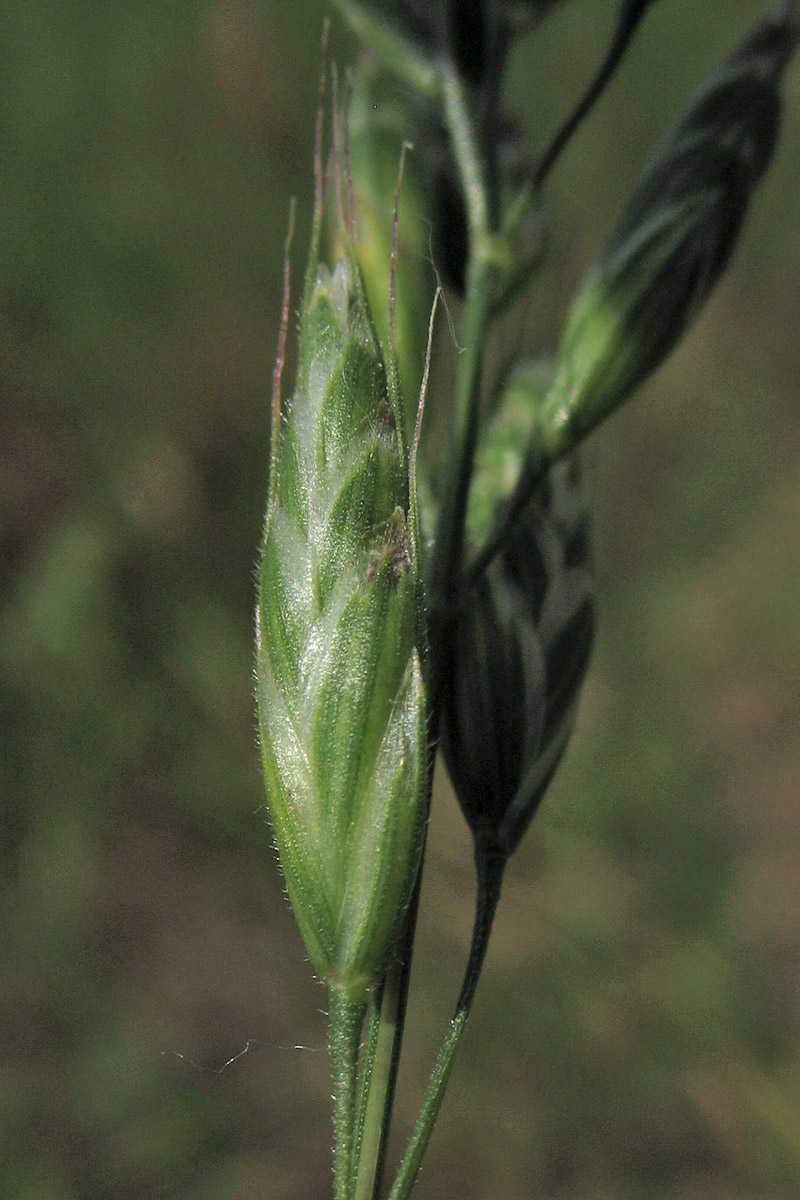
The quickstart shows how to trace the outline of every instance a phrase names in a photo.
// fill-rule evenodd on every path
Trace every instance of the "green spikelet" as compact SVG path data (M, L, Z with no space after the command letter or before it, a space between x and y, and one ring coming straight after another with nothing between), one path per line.
M436 280L428 262L430 230L426 216L423 163L425 148L420 135L423 117L411 103L408 92L390 72L366 61L358 72L348 106L349 157L358 228L359 261L379 338L388 339L387 267L395 237L398 241L395 270L396 284L393 311L394 339L408 425L412 424L416 413L420 371L424 360L428 318ZM394 213L399 202L403 218L397 223ZM400 187L398 183L399 164L403 163Z
M779 84L800 32L788 9L762 23L700 89L679 124L664 136L643 172L616 229L581 288L566 324L550 392L540 412L537 448L552 460L566 453L621 404L667 356L699 312L727 264L739 234L756 184L769 163L777 138L781 106Z
M426 811L427 761L423 618L421 607L415 504L410 487L399 394L373 328L357 261L346 228L341 230L347 254L330 270L317 264L319 207L300 319L298 377L284 416L274 419L270 491L261 554L256 663L260 740L270 813L289 895L316 974L344 994L359 999L380 980L418 871Z

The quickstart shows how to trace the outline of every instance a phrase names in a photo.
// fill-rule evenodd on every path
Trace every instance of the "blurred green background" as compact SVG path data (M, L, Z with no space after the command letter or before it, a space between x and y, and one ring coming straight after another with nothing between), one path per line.
M299 196L298 268L308 225L321 1L35 2L0 6L0 534L2 538L1 685L0 1196L15 1200L303 1200L329 1196L330 1119L323 990L312 982L275 863L259 777L251 693L253 569L265 497L270 375L279 319L280 267L290 194ZM419 1186L420 1199L782 1198L800 1195L800 884L799 537L800 68L787 76L785 126L778 158L759 192L732 267L687 341L633 402L592 439L589 457L601 602L597 646L572 749L510 872L470 1031ZM555 171L549 186L553 247L540 311L516 319L512 337L536 350L551 346L572 289L609 229L648 147L702 76L769 7L756 0L665 0L649 14L616 81ZM471 924L472 874L468 838L443 781L434 814L397 1118L407 1131L459 982ZM516 56L510 81L535 146L542 146L592 70L614 20L612 0L570 0ZM333 55L352 63L358 50L335 20Z

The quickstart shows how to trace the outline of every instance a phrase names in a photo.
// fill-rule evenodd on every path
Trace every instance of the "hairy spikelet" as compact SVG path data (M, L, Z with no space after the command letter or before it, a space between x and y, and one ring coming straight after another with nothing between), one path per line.
M331 271L312 262L300 317L298 379L284 418L273 431L272 479L262 547L257 625L257 686L262 758L271 816L289 895L316 973L355 996L379 981L418 869L426 804L426 719L417 546L399 401L388 384L386 361L374 331L354 253L350 249Z

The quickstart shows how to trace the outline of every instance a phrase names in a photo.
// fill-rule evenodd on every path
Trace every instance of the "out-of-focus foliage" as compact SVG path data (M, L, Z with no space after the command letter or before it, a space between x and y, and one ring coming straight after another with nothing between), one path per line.
M277 878L262 801L251 692L253 570L266 488L269 382L279 317L281 253L291 192L307 229L321 5L232 0L115 6L42 0L0 12L0 535L2 546L0 805L0 1157L9 1200L307 1200L329 1194L327 1072L321 1004ZM800 249L796 208L800 84L789 70L784 139L748 222L732 268L682 350L594 441L589 457L600 604L596 655L571 752L511 869L468 1039L420 1185L420 1197L794 1198L800 1186L800 983L800 716L797 703L800 486L796 294ZM673 0L653 6L617 79L551 175L551 263L515 318L514 336L530 356L553 347L571 289L609 232L650 145L698 82L769 6ZM411 1115L457 985L473 903L470 849L457 808L442 786L435 804L413 994L399 1112ZM615 5L559 4L514 60L512 76L535 142L542 149L592 73ZM344 63L357 51L334 24L333 53Z

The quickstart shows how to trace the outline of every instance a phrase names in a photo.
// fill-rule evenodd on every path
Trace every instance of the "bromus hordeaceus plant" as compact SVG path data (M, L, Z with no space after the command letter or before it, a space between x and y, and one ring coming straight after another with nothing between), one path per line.
M617 225L574 302L553 362L520 360L493 376L485 356L487 338L545 253L539 207L547 173L613 73L653 0L621 0L612 40L594 79L538 163L530 160L500 96L504 63L516 37L541 22L553 3L491 0L470 4L338 0L369 53L351 79L351 126L334 90L332 166L326 222L322 156L322 100L317 134L314 222L299 318L297 376L288 401L280 399L289 306L287 291L273 394L271 471L260 567L256 669L262 756L270 813L288 891L314 971L328 987L334 1094L334 1181L337 1200L375 1200L380 1194L402 1034L434 750L440 748L474 843L479 888L474 933L463 985L410 1140L389 1192L392 1200L409 1196L436 1118L483 963L506 864L527 828L568 744L592 642L594 599L577 450L582 440L658 366L696 315L729 259L752 194L774 150L780 107L779 82L799 34L792 4L764 22L708 80L653 153ZM451 381L439 371L436 391L451 394L449 441L444 461L418 481L416 387L430 366L429 314L435 279L429 260L460 307L459 351ZM412 217L397 221L403 143L412 143L405 183Z

